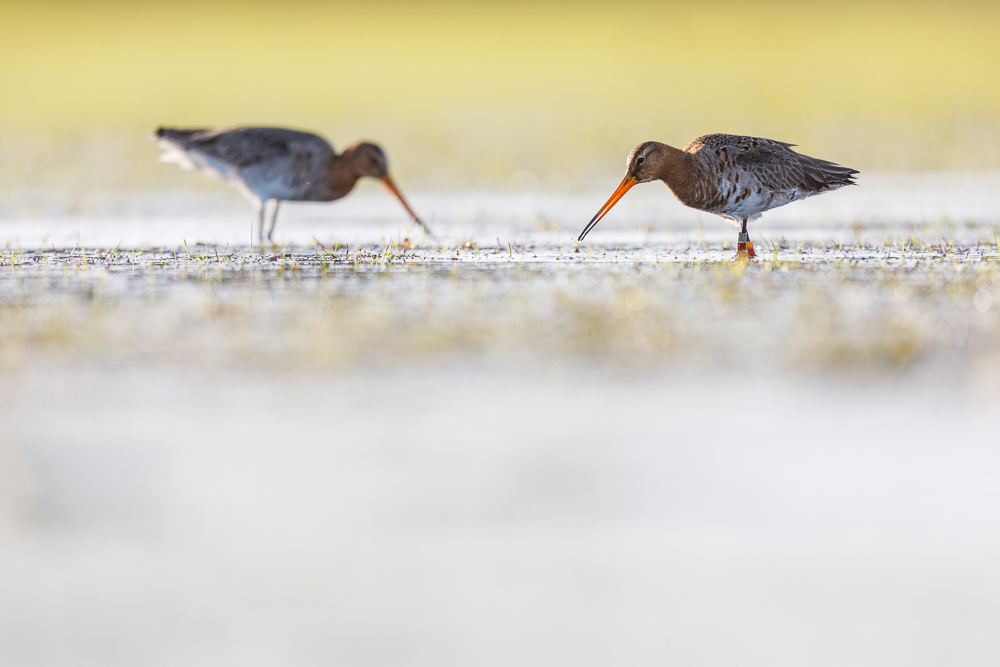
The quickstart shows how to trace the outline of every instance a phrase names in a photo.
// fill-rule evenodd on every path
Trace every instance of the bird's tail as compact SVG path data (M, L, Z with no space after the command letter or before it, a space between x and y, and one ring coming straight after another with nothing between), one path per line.
M177 163L182 169L189 170L194 169L196 166L185 150L192 139L207 132L203 129L177 129L160 127L150 136L164 151L158 161L166 163Z
M179 145L184 145L197 135L201 134L207 131L206 129L182 129L159 127L153 134L152 138L159 142L167 142Z
M856 184L854 178L860 171L821 159L800 155L800 162L805 176L810 185L817 191L829 190Z

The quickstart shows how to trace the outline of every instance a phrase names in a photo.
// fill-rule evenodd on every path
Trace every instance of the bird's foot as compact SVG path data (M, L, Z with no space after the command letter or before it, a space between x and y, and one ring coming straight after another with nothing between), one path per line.
M737 249L738 249L737 255L743 254L750 258L754 258L756 256L753 245L749 238L748 234L741 232L739 236Z

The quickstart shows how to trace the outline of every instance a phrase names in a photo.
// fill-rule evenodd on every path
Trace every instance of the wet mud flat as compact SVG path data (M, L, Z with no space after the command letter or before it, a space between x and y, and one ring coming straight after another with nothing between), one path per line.
M999 659L1000 451L996 444L1000 365L1000 266L996 246L985 235L979 241L897 244L790 241L758 245L759 259L742 265L724 243L696 241L577 246L536 237L510 245L474 238L442 245L319 245L255 250L201 245L168 249L6 250L0 274L0 662L7 664L536 664L852 664L860 662L991 665Z

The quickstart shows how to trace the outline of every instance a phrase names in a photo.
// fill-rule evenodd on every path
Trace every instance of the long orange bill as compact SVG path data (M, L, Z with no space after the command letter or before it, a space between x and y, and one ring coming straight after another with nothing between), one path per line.
M381 178L382 181L389 190L400 202L415 222L421 226L429 236L431 233L426 224L416 215L390 177L387 175Z
M582 242L586 236L611 209L626 192L638 182L636 179L630 176L626 176L620 185L610 198L587 225L577 240Z

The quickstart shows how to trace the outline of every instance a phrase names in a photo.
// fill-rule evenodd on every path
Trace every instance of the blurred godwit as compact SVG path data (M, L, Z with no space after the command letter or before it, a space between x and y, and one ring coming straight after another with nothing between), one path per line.
M263 241L265 222L268 226L267 240L272 238L280 201L333 201L346 196L362 176L380 179L398 199L411 217L429 233L427 227L412 210L389 176L386 155L378 145L365 142L355 143L338 155L326 140L312 133L272 127L239 127L230 129L180 129L158 128L153 138L166 152L159 158L164 162L175 162L185 169L195 169L228 182L242 192L256 207L258 214L258 239Z
M587 225L579 237L580 242L628 190L636 184L659 180L663 181L679 201L689 207L720 215L740 227L737 252L753 257L755 253L747 231L747 223L759 217L763 212L807 197L854 184L855 170L795 152L792 144L761 138L713 133L696 139L682 150L657 142L650 141L640 144L629 155L625 178L611 197Z

